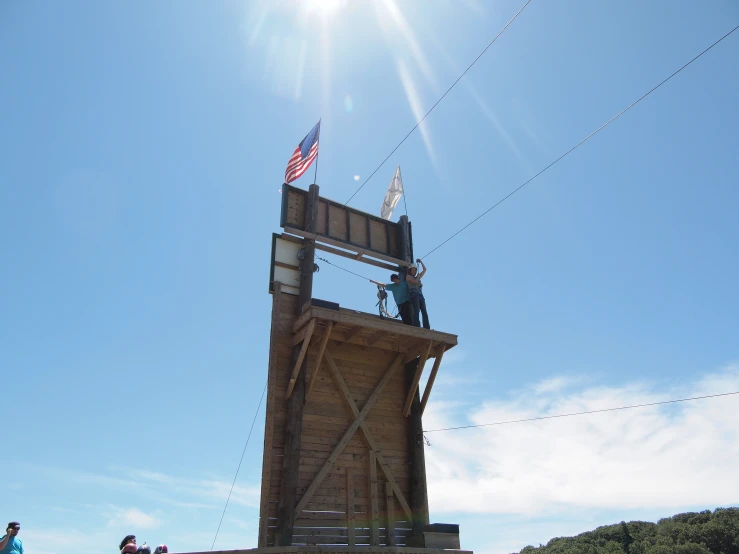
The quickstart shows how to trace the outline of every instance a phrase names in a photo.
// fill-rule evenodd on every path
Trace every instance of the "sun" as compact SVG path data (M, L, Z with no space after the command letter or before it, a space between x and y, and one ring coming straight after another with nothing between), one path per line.
M346 0L300 0L300 3L304 12L308 15L313 15L328 19L334 17L346 4Z

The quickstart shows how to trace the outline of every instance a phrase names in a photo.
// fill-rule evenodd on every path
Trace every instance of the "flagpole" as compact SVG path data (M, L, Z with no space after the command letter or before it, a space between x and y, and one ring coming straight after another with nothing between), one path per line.
M315 184L316 184L317 178L318 160L320 153L320 126L321 120L319 117L319 126L317 142L316 147L317 145L317 152L315 162L314 183Z

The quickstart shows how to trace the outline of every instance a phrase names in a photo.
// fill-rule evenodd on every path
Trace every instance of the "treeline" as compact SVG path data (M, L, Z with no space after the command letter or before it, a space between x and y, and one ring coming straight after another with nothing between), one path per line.
M739 508L718 508L714 511L707 510L699 513L685 513L662 519L657 523L635 521L600 527L573 537L556 538L539 547L527 546L519 554L739 554Z

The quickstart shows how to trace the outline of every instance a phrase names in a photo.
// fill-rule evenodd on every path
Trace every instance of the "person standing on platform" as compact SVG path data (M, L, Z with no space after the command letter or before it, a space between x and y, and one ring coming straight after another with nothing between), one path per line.
M399 275L393 273L390 278L392 283L388 284L381 283L371 280L369 281L388 290L392 293L398 309L398 311L404 324L412 325L412 309L409 300L409 292L408 283L401 281Z
M417 327L421 327L419 313L423 315L423 327L430 330L430 325L425 300L422 291L422 284L421 280L425 274L427 269L421 259L417 259L417 263L421 266L422 271L418 274L418 268L414 263L409 267L406 279L408 285L410 302L412 307L412 313L413 317L412 324Z
M0 540L0 554L24 554L22 542L17 536L20 530L20 524L16 521L8 523L5 535Z

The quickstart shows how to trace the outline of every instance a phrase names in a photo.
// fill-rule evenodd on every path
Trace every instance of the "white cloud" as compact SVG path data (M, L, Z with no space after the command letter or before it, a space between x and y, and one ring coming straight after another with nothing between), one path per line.
M736 461L739 457L739 419L735 416L739 403L739 395L711 399L543 421L428 434L433 446L426 453L431 511L536 515L578 509L664 508L666 516L683 506L732 504L739 500L739 481L736 477ZM595 386L576 388L577 380L556 377L534 384L504 400L487 402L467 413L468 423L480 424L662 401L667 399L739 390L739 368L735 366L707 376L686 387L658 391L653 385L637 382L615 387ZM430 403L424 418L427 430L460 425L451 405Z
M143 529L152 529L159 526L161 523L159 519L153 515L145 513L137 508L119 508L111 505L113 512L107 515L108 521L108 526L119 527L131 527Z

